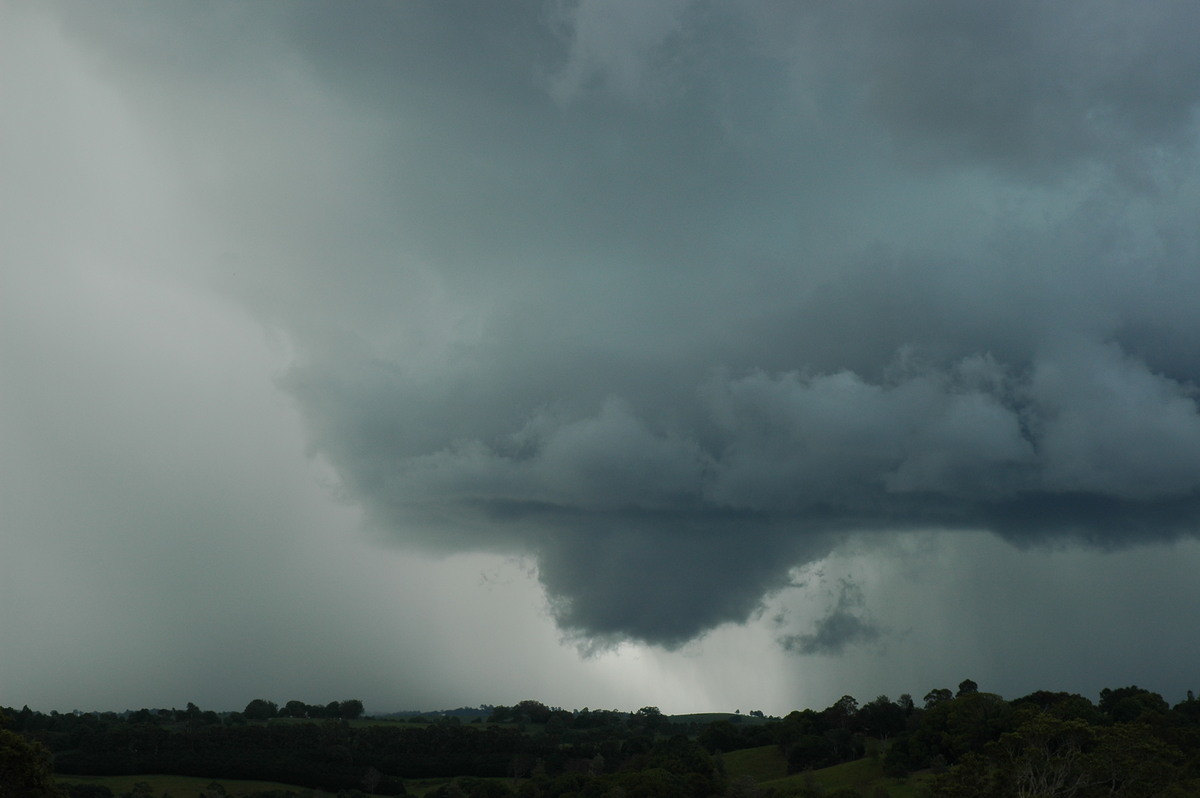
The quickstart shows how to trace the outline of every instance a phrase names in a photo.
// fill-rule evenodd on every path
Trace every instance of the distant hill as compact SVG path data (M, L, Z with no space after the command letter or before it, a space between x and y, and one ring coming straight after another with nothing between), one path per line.
M451 709L427 710L404 710L388 713L370 713L369 717L379 719L408 720L419 717L430 719L456 717L466 722L476 719L486 720L494 710L494 705L481 705L477 707L462 707Z

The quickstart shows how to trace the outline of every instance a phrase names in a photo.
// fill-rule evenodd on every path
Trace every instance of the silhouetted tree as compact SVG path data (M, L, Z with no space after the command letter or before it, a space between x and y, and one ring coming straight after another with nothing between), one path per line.
M948 688L937 688L932 690L924 696L924 705L926 709L930 709L935 705L942 702L951 700L954 696Z
M1167 713L1168 705L1161 695L1132 685L1132 686L1114 689L1104 688L1100 694L1099 710L1117 722L1132 722L1147 713L1153 715L1161 715Z
M39 743L28 741L18 734L4 729L0 729L0 798L57 798L62 795L55 784L50 765L50 752Z
M303 702L296 700L291 700L286 702L284 706L278 710L279 717L304 718L308 716L308 706Z
M904 731L906 726L906 714L903 708L889 699L886 695L882 695L862 706L858 713L859 724L865 734L883 740L887 739Z
M248 703L243 712L244 717L251 720L265 720L271 718L276 717L278 713L278 706L273 702L261 699L254 699Z

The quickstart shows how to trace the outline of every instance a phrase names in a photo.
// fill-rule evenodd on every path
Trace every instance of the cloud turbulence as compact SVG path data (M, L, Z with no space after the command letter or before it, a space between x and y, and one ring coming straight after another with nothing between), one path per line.
M490 552L531 556L560 630L593 648L631 639L676 648L720 625L748 620L805 565L827 556L851 535L882 541L898 531L989 531L1018 546L1077 545L1116 549L1195 536L1200 527L1200 358L1200 189L1196 138L1200 83L1200 8L1191 3L887 2L809 3L583 0L572 3L334 3L57 6L64 34L81 45L155 138L204 217L228 239L196 274L287 340L292 362L278 384L299 404L312 452L332 464L342 496L364 509L372 526L398 545L439 553ZM810 634L781 639L795 653L837 652L880 635L850 588Z
M1194 112L1200 92L1196 49L1180 36L1196 13L1179 4L1153 4L1130 27L1119 5L1082 15L1050 5L924 3L721 9L700 4L640 8L584 3L551 20L524 53L557 53L540 61L499 52L513 22L454 76L482 94L494 81L517 82L529 107L505 115L506 130L460 131L469 163L445 163L439 202L462 205L462 227L430 247L454 275L479 272L502 296L462 299L460 324L429 368L361 343L309 355L286 379L312 425L315 444L380 524L429 546L532 551L561 626L586 637L679 644L723 622L744 620L797 564L822 557L847 531L927 527L987 529L1023 545L1067 538L1112 547L1195 533L1200 502L1200 420L1194 392L1200 372L1186 342L1196 339ZM894 242L857 215L866 201L901 229ZM975 209L949 208L959 192Z

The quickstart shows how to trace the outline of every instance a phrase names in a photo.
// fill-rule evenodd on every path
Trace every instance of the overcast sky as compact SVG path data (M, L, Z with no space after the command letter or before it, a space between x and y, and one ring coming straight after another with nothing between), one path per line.
M0 2L0 9L0 704L62 710L184 706L237 710L254 698L319 702L358 697L374 712L537 700L568 707L786 711L955 685L966 677L1011 699L1040 688L1085 693L1137 683L1176 701L1200 685L1200 408L1199 6L1190 1L1084 2L581 0L577 2Z

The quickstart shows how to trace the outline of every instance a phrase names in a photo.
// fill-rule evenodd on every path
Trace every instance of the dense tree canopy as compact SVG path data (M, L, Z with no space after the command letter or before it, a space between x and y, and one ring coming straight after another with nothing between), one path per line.
M50 752L39 743L29 741L19 734L0 728L0 798L58 798L61 794L56 787L50 765Z
M1200 795L1200 703L1193 696L1171 708L1160 695L1135 686L1104 690L1097 705L1083 695L1038 691L1009 702L965 679L954 693L944 687L929 691L921 708L907 694L894 701L883 695L864 703L847 694L823 710L804 709L780 718L734 715L708 722L680 721L649 705L635 711L560 709L534 700L472 710L476 722L464 722L458 712L434 713L425 719L360 721L363 703L354 700L316 704L254 700L241 712L218 714L189 703L186 709L64 714L9 710L12 730L0 734L0 798L57 796L50 773L50 753L58 774L131 775L152 773L278 781L348 795L363 789L375 795L403 795L405 778L453 778L434 795L536 798L624 796L685 796L691 798L759 795L754 784L725 776L723 757L744 748L773 749L781 767L800 775L871 756L893 778L913 773L940 774L927 786L933 798L1056 796L1080 798ZM72 786L69 798L108 798L102 791Z

